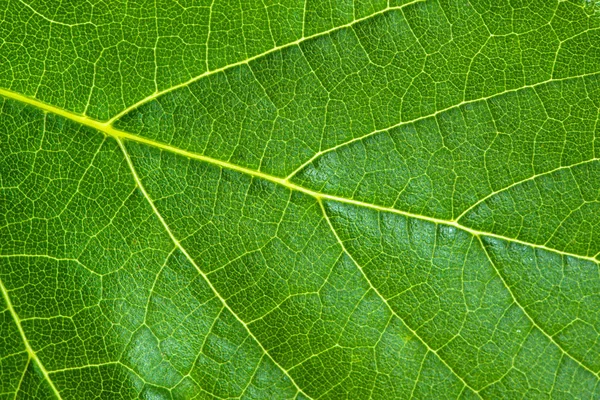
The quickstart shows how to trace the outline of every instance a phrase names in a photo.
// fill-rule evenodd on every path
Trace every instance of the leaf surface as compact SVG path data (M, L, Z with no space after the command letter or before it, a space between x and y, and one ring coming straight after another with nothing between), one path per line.
M294 399L397 399L598 398L600 394L600 40L600 5L593 1L315 1L311 0L66 2L8 0L0 6L0 398Z

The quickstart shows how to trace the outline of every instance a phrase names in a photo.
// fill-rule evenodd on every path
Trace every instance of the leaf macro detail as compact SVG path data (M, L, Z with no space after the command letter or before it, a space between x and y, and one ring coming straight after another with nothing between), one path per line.
M0 393L1 399L412 399L599 399L600 395L600 2L593 0L334 0L79 1L7 0L0 5Z

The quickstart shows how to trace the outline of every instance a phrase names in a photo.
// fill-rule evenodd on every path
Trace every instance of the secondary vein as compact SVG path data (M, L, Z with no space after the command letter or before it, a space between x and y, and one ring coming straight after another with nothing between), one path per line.
M503 276L496 264L493 260L487 248L479 236L476 237L479 243L491 265L497 274L510 295L514 303L522 310L525 315L538 330L545 336L564 354L573 360L584 369L591 373L598 378L600 378L598 372L594 371L580 361L564 349L557 341L540 326L528 312L525 307L521 305L517 298Z
M208 69L208 38L207 41L207 50L206 55L207 71L188 80L188 81L175 85L163 90L157 91L133 104L111 118L107 122L108 124L112 123L122 117L122 116L146 103L151 101L164 94L186 86L205 77L242 65L247 64L252 61L266 56L272 53L291 47L298 45L308 40L326 35L342 29L350 27L362 21L366 20L393 10L399 10L416 3L422 2L425 0L413 0L411 2L397 6L389 6L381 10L360 18L355 19L349 23L338 26L322 32L307 36L304 36L304 28L302 37L296 40L280 46L276 46L262 53L252 56L240 61L218 68L212 70ZM210 34L210 26L209 28L209 36Z
M21 324L21 320L15 310L10 299L8 291L0 278L0 290L10 313L16 325L29 357L29 359L34 361L37 365L45 379L48 383L52 391L54 392L58 399L63 400L58 390L49 376L48 372L31 346L28 340Z
M391 306L387 300L372 283L364 271L362 267L354 258L346 248L330 220L322 201L319 201L322 213L331 231L342 250L351 260L356 266L371 288L382 300L386 305L390 312L402 321L404 321ZM446 361L417 334L418 333L405 323L406 328L417 338L422 342L429 351L436 355L441 362L462 382L464 386L469 388L480 397L477 390L470 386Z
M319 151L289 174L286 179L291 179L304 168L319 158L326 154L339 149L368 138L382 132L386 132L398 127L418 122L438 115L443 113L469 104L473 104L482 101L489 100L508 93L514 93L526 89L532 89L549 83L600 75L600 71L576 76L571 76L564 78L553 78L536 83L522 86L518 88L507 90L487 96L470 100L466 100L436 111L432 113L409 120L405 120L383 128L374 130L363 135L351 139L328 148Z
M116 138L125 158L134 180L137 186L159 220L175 246L181 251L207 283L215 295L221 302L224 307L238 320L249 334L262 350L264 354L268 356L272 361L290 380L299 392L310 399L311 397L304 393L299 386L289 374L287 370L282 367L267 351L249 328L247 324L238 316L216 289L206 275L175 236L170 228L156 207L154 202L145 189L140 179L128 153L120 137Z

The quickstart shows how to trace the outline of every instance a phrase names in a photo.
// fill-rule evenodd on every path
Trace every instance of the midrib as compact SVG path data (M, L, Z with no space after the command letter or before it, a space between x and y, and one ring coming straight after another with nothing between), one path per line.
M556 249L489 232L482 231L470 228L455 221L441 219L413 213L347 198L318 192L296 184L285 179L231 163L189 151L114 128L110 122L101 122L92 118L71 112L63 109L6 89L0 88L0 96L27 104L47 112L64 117L70 120L99 131L110 137L120 140L128 140L143 144L176 154L201 161L227 169L269 181L287 188L287 189L304 193L318 200L328 200L367 208L379 211L397 214L408 217L457 228L478 237L485 236L503 240L545 250L567 256L589 261L600 264L598 260L592 257L566 252Z

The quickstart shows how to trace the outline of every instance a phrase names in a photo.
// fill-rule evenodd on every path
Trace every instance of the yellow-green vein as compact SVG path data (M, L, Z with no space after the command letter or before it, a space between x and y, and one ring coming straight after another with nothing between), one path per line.
M282 186L294 191L298 191L318 199L326 199L405 216L457 228L478 236L482 235L553 252L559 254L600 264L598 260L592 257L563 251L540 244L533 243L489 232L482 231L467 227L454 220L447 220L413 213L347 198L318 192L296 184L285 179L231 163L196 153L127 132L119 130L108 124L52 106L15 92L0 88L0 95L35 107L40 109L66 118L99 131L120 141L127 140L143 144L185 157L208 163L223 168L266 180Z
M63 400L58 390L50 378L48 372L31 346L23 329L20 319L13 306L7 289L0 278L0 290L9 311L16 325L29 357L29 359L35 362L52 390L58 399Z

